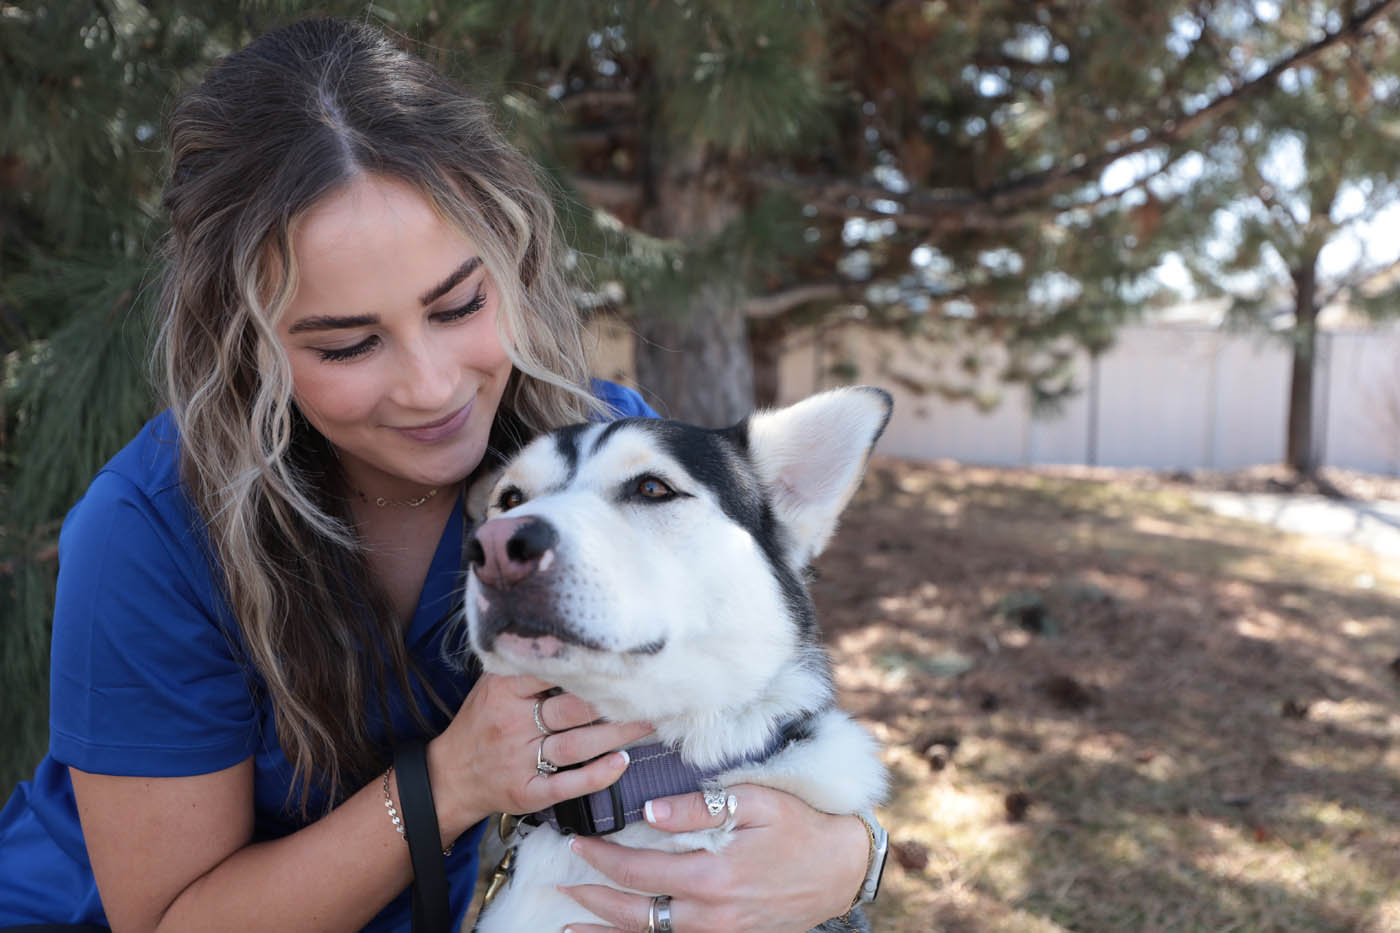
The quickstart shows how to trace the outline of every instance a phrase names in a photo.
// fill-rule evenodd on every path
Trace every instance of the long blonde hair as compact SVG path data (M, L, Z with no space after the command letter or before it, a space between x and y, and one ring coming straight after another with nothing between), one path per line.
M415 675L396 622L369 577L363 551L351 528L333 452L295 408L289 367L276 335L277 322L295 289L297 267L291 228L311 206L361 173L409 182L477 244L499 292L498 328L515 368L502 403L490 451L500 453L534 433L583 419L598 407L589 394L581 325L558 259L553 208L532 164L502 137L485 105L366 25L311 19L266 34L212 68L202 83L178 102L169 121L170 172L163 199L171 220L161 306L160 343L168 398L181 436L181 474L187 493L207 527L212 559L238 626L247 660L270 699L304 813L312 781L326 786L328 804L381 767L387 751L369 730L371 696L385 715L391 684L406 692Z

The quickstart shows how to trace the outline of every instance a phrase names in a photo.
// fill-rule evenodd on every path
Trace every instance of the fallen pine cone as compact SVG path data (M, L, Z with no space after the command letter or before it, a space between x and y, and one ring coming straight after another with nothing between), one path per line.
M929 859L929 854L926 846L914 841L901 841L890 843L890 853L905 872L922 872L927 866Z
M1067 675L1056 675L1040 681L1039 688L1058 707L1072 711L1081 711L1095 703L1095 697L1092 691L1074 678Z
M1032 802L1030 796L1023 792L1018 791L1008 793L1003 799L1008 821L1015 823L1024 821Z

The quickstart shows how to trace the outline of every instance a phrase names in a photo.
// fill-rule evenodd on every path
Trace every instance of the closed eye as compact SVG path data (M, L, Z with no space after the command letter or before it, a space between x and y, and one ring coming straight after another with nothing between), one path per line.
M368 352L378 345L379 337L372 335L349 347L341 348L315 348L322 360L332 362L349 360Z
M323 361L332 362L347 361L368 353L379 345L380 339L377 335L371 335L351 346L342 348L314 348ZM485 304L486 296L484 292L478 292L464 305L432 314L433 319L439 323L452 323L470 317L481 309Z
M486 297L484 292L480 291L465 304L456 308L450 309L434 314L434 319L440 323L448 323L468 317L480 310L485 305Z

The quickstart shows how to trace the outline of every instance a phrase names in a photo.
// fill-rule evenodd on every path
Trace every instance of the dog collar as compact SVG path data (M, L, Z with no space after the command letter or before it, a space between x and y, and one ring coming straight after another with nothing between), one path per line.
M525 817L526 823L547 824L564 835L596 836L616 832L642 816L646 802L655 798L697 792L719 775L743 765L766 760L802 733L806 719L798 719L779 731L766 747L754 754L740 757L710 769L701 769L684 761L677 746L656 743L628 748L630 763L619 780L606 789L561 802Z

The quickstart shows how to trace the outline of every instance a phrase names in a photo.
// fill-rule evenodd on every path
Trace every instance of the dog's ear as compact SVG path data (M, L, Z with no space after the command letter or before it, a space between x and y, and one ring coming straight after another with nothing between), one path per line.
M889 393L873 387L851 387L825 392L783 409L756 413L746 422L750 455L762 483L768 488L776 515L791 536L788 556L793 566L804 566L821 553L836 527L838 518L857 488L872 448L888 422L893 405Z

